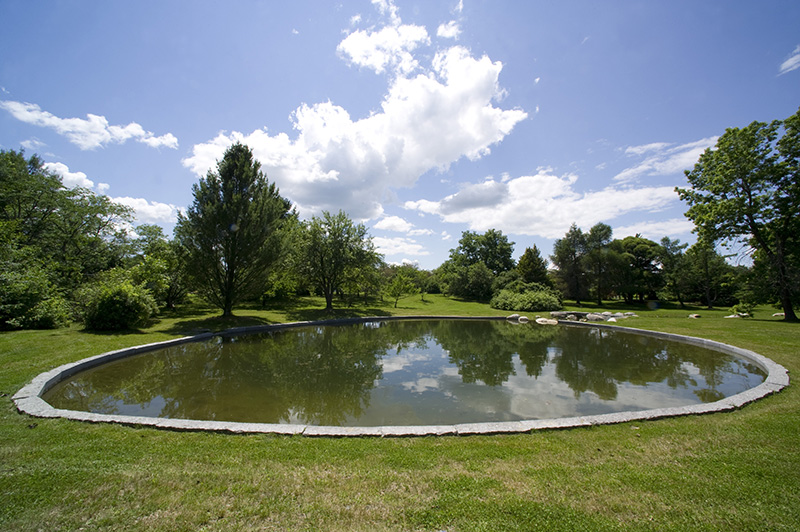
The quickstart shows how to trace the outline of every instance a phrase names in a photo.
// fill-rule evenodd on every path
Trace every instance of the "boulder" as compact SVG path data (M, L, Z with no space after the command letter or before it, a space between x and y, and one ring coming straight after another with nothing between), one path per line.
M701 315L697 314L691 314L687 317L693 319L697 319L701 317Z
M604 315L594 313L590 313L585 316L585 317L587 321L605 321L606 319Z
M520 316L518 319L519 322L522 323L527 323L529 320L530 319L526 316Z
M535 323L542 325L558 325L558 320L554 319L542 318L537 318Z
M506 317L507 320L515 320L519 319L520 315L516 313L514 314L512 314Z

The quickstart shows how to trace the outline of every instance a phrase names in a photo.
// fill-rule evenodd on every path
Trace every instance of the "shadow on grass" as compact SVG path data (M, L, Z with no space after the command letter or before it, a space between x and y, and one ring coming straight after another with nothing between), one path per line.
M355 317L388 316L392 314L385 309L356 307L348 308L335 308L332 310L327 310L323 308L304 308L290 309L286 311L286 315L289 321L318 321L323 320Z

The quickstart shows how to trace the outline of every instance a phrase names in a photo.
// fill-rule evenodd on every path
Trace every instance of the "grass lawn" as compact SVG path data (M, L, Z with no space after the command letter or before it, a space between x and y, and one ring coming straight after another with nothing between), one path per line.
M198 433L33 418L17 413L10 396L39 373L62 364L118 348L169 339L207 329L326 318L321 300L308 298L286 307L238 309L236 318L221 320L212 309L193 308L168 313L147 329L110 334L87 333L76 327L51 331L0 332L0 530L424 530L439 531L510 530L577 531L581 530L800 531L800 393L795 385L737 411L710 415L516 435L376 439ZM751 320L721 319L728 312L669 308L652 310L609 302L602 310L634 310L641 316L619 324L708 338L756 351L785 366L792 376L800 373L800 324L787 324L771 317L772 310L763 307ZM396 310L389 302L336 310L333 315L505 315L484 305L428 295L423 303L418 296L401 300ZM690 311L702 314L701 320L686 319Z

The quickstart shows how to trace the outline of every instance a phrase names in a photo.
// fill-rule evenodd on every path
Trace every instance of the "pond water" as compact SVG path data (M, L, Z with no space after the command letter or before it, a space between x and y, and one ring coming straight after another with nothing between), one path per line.
M682 406L715 401L759 385L766 373L750 362L701 347L616 330L582 327L544 326L487 320L403 320L289 328L266 333L181 344L111 362L80 373L56 385L42 397L56 408L111 414L184 419L344 426L429 425L545 419Z

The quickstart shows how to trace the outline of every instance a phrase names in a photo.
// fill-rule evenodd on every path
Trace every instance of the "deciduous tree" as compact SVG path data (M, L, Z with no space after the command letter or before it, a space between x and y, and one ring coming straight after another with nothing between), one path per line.
M795 311L800 295L800 172L800 109L794 115L783 121L774 121L770 123L754 122L743 128L729 128L718 140L716 146L705 150L692 170L685 173L692 188L677 188L680 197L690 205L685 215L695 223L697 232L707 241L716 241L720 239L747 239L755 251L756 258L764 262L773 281L775 297L780 303L787 321L798 321Z

